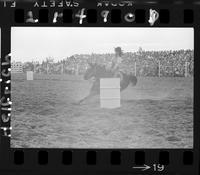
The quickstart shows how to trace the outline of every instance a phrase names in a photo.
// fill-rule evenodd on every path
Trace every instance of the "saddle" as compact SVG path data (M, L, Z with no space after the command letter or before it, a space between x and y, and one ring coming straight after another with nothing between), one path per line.
M121 81L123 77L122 72L123 71L117 70L115 71L114 72L114 76L112 77L119 78L120 78L120 82Z

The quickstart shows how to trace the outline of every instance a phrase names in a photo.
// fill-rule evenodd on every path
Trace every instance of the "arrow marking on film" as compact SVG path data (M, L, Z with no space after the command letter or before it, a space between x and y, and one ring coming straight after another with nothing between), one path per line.
M131 168L137 169L141 169L141 171L145 171L151 168L151 167L145 164L143 165L145 166L137 167L133 167Z

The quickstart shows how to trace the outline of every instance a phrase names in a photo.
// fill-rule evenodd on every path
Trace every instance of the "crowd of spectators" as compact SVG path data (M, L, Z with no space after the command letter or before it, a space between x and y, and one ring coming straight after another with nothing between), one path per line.
M120 66L121 71L129 74L131 73L137 76L193 76L194 66L194 51L192 50L163 51L146 51L140 50L137 52L129 52L123 53L122 58L122 62ZM47 59L40 64L38 63L25 63L23 71L32 70L37 73L60 74L64 73L67 74L84 74L88 67L88 63L95 63L101 65L106 65L110 63L114 59L115 55L113 54L78 54L69 57L57 62Z

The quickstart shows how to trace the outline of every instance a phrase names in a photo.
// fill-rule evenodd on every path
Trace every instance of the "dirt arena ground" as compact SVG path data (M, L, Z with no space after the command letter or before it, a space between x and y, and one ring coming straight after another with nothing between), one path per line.
M86 96L89 92L92 82L82 80L81 77L66 75L40 75L36 74L33 81L27 81L24 74L12 74L12 82L11 87L12 92L11 96L13 104L12 107L12 115L11 124L13 128L11 142L11 147L36 148L131 148L193 148L193 78L151 77L138 77L138 84L134 87L130 86L121 93L121 107L116 109L101 109L98 97L93 98L81 105L74 105L74 103Z

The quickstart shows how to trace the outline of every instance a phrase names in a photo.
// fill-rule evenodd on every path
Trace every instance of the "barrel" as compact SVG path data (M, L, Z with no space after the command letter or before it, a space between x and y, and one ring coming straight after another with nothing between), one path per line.
M26 72L27 74L27 80L33 80L33 71L28 71Z
M101 78L100 81L100 104L101 108L108 108L112 109L115 108L119 108L120 106L120 78Z

